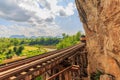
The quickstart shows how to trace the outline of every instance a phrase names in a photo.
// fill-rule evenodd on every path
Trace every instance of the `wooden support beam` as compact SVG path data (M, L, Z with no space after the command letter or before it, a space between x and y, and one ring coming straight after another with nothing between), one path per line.
M71 69L72 66L68 67L57 73L47 79L48 80L52 80L57 76L63 73L64 72L65 72Z

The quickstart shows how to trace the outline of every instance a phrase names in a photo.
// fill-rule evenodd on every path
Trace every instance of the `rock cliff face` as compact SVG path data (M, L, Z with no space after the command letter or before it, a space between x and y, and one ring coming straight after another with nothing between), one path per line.
M93 73L97 72L97 69L98 70L105 74L105 75L109 75L113 77L109 80L120 80L120 0L76 0L76 3L77 7L80 17L80 18L83 23L84 28L86 33L87 41L87 48L89 53L88 56L89 61L89 65L88 72L89 70L89 75ZM100 79L103 80L105 79Z

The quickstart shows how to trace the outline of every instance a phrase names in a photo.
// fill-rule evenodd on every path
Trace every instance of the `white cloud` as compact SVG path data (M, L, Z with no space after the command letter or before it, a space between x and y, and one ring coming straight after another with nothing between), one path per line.
M7 36L8 34L5 32L8 31L9 35L15 34L22 34L22 33L26 35L27 36L33 35L33 34L38 36L39 35L48 35L55 36L55 34L56 34L60 32L61 32L60 27L54 23L56 22L54 21L57 16L70 16L74 14L75 5L72 3L71 2L66 5L66 7L64 7L56 4L61 0L51 0L53 1L49 0L0 0L0 17L9 21L12 21L16 22L17 25L7 26L2 25L2 27L0 27L1 30L2 28L2 31L0 31L0 35L5 35ZM23 24L26 23L29 25L27 26L31 25L34 27L27 27L18 25L17 23ZM29 31L26 31L27 30Z
M3 36L9 37L9 36L17 34L18 35L24 35L28 37L35 36L56 36L61 34L62 32L59 26L55 25L54 24L54 28L52 24L48 26L49 25L44 24L40 26L43 26L41 27L36 27L32 28L34 27L22 26L16 25L8 26L0 25L0 31L1 29L0 33L0 37L5 37Z
M28 11L29 12L35 13L33 15L38 17L39 19L43 19L44 20L49 18L53 18L53 19L57 16L66 16L70 16L74 14L75 5L74 4L70 2L71 3L68 3L67 7L59 6L56 4L60 1L58 0L51 0L53 1L49 0L20 0L18 5L20 5L18 6ZM61 13L64 13L64 15L63 14L61 15Z

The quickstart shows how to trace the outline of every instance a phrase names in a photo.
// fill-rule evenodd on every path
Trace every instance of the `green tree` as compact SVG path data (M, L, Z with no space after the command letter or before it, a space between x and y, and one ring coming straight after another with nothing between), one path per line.
M24 46L20 46L16 47L16 45L13 49L13 50L18 57L22 52L24 50Z
M14 46L13 50L16 54L17 50L17 48L18 47Z
M63 38L67 37L66 36L66 34L64 33L62 33Z
M6 53L6 58L8 59L12 58L13 54L12 55L12 50L11 49L7 51L9 52Z
M70 36L66 36L66 34L63 35L63 39L56 45L57 49L60 49L68 47L76 44L80 42L80 37L81 33L79 32L74 35Z
M80 40L81 32L79 32L81 31L77 32L76 37L77 40Z
M24 49L24 46L19 46L16 53L18 56L21 54Z

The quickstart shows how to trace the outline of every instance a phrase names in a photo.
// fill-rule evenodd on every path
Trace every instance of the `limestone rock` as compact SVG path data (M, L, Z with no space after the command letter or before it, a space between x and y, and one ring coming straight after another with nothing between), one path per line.
M96 70L100 70L107 74L110 74L114 76L116 80L120 80L120 0L76 0L76 3L79 14L84 27L87 39L87 46L88 52L89 66L88 71L89 69L89 75L94 72L96 72Z

